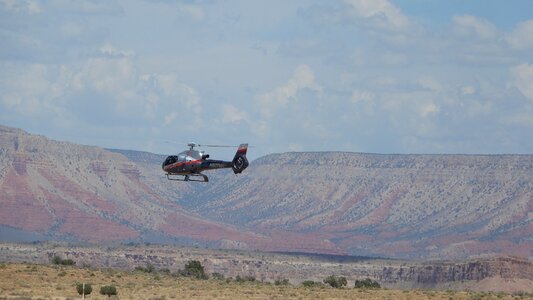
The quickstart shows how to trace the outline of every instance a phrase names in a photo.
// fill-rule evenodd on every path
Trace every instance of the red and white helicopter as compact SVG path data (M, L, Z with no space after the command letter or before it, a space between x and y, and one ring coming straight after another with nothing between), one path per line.
M233 146L210 145L201 145L194 143L188 143L189 149L176 155L168 156L162 164L162 168L166 173L168 180L186 181L209 182L208 177L202 173L202 171L225 168L231 168L235 174L239 174L248 167L249 163L246 157L248 146L248 144L241 144L238 148L236 153L232 161L213 160L209 159L209 154L207 154L203 151L195 150L194 147L231 147Z

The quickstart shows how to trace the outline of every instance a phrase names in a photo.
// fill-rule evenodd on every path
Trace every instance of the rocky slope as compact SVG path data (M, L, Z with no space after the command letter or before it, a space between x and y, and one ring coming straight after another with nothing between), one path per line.
M238 178L218 178L201 193L179 202L187 209L212 219L232 223L252 231L269 234L283 230L304 235L312 233L350 254L359 255L380 255L388 257L465 257L473 254L506 253L533 257L533 155L386 155L351 153L285 153L269 155L254 161L246 172Z
M156 176L151 167L142 168L142 162L135 163L120 154L96 147L84 146L50 140L42 136L30 135L23 131L7 127L0 127L0 225L4 225L0 231L17 230L16 234L33 233L44 239L64 239L77 241L104 242L136 240L147 241L157 241L157 236L167 242L216 244L221 239L233 239L256 238L255 234L236 230L229 226L206 220L195 214L184 211L173 199L181 197L188 189L186 185L164 188L167 180L160 176Z
M217 272L227 277L252 276L262 281L271 281L285 278L296 284L308 279L321 282L328 275L345 276L350 283L357 279L370 278L379 281L382 286L390 288L408 288L467 289L490 291L505 291L509 292L520 291L533 292L533 261L516 257L507 257L481 258L458 262L446 261L437 261L419 262L322 255L293 255L256 252L217 250L180 247L160 246L111 247L104 249L96 247L72 247L50 244L28 245L0 243L0 256L4 262L17 262L48 263L52 257L56 255L76 261L78 265L89 265L93 267L117 268L131 270L138 266L152 265L157 269L169 269L172 273L182 268L188 260L199 260L209 273Z
M167 182L161 171L162 156L143 152L104 149L54 141L7 127L0 127L0 227L0 238L7 228L52 238L99 242L127 240L206 245L212 247L379 256L403 258L462 258L482 254L509 254L533 257L533 155L386 155L351 153L295 153L273 154L255 160L243 174L236 176L227 170L210 172L210 184Z

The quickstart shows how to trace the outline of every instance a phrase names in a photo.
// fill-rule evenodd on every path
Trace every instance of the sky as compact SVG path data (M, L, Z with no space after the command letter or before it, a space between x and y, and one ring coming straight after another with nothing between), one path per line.
M363 0L316 1L195 0L89 0L0 0L0 123L59 140L103 147L139 150L170 154L183 150L188 142L237 145L245 141L256 147L248 154L252 158L275 152L300 151L342 151L384 153L455 153L474 154L533 153L533 1L455 0ZM225 150L211 149L211 156L224 155Z

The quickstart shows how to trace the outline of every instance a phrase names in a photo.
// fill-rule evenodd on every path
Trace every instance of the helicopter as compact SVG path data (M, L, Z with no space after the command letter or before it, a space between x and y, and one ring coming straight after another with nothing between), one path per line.
M168 156L162 164L162 168L165 172L168 180L184 181L207 182L209 181L208 177L202 173L202 171L225 168L231 168L235 174L240 174L248 167L249 163L246 157L248 146L248 144L240 144L232 161L213 160L209 159L209 154L207 154L203 151L195 150L194 147L234 147L232 146L210 145L201 145L194 143L190 143L187 145L190 149L179 153L178 155L174 155Z

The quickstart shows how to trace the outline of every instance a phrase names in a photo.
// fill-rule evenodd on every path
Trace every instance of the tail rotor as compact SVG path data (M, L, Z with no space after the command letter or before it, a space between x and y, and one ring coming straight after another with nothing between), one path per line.
M248 144L241 144L238 149L232 162L232 168L235 174L239 174L243 172L249 165L249 163L246 157L247 150L248 148Z

